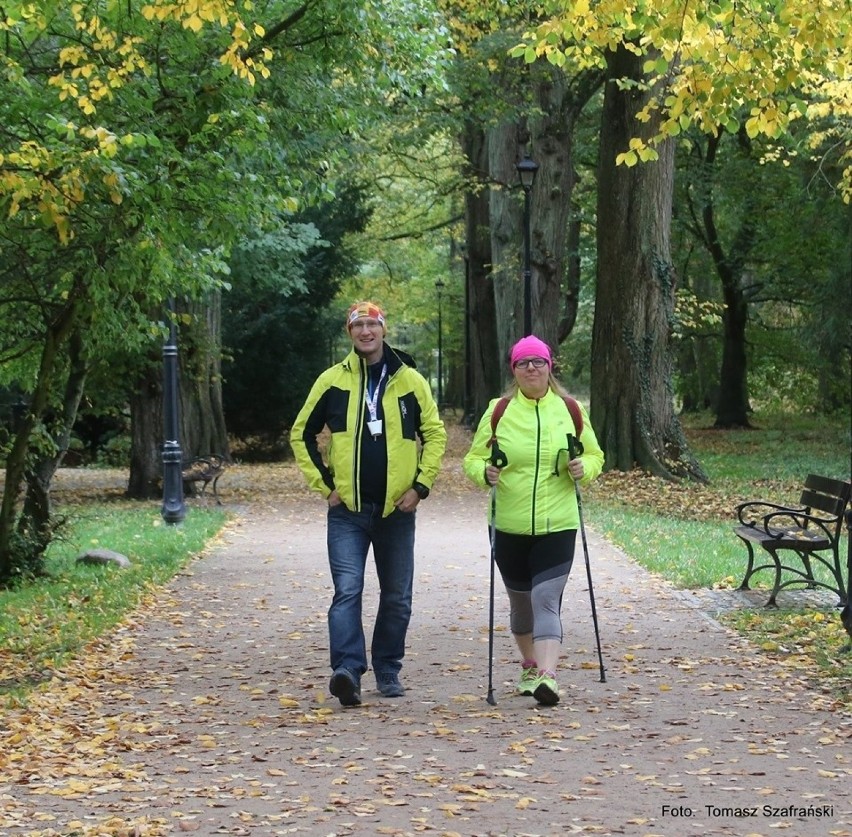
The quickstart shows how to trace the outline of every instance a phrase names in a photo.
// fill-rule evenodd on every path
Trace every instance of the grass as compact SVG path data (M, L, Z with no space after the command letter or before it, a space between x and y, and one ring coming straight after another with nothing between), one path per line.
M62 667L64 662L80 653L90 641L109 632L140 603L145 595L174 576L221 528L227 516L219 510L193 509L180 526L165 526L157 509L148 504L105 503L74 506L68 518L72 520L60 539L52 543L45 560L47 576L10 590L0 590L0 692L9 700L21 700L30 688ZM76 563L77 555L94 548L106 548L127 555L132 567L122 569L113 564Z
M616 545L648 569L663 576L679 588L691 588L731 586L735 577L738 583L744 569L744 548L740 541L732 536L730 524L708 521L677 521L675 526L671 519L651 512L636 511L627 506L611 504L592 504L584 508L585 519L590 527Z

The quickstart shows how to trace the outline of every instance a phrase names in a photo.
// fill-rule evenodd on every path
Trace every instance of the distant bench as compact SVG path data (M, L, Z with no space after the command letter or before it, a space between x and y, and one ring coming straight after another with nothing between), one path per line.
M793 584L803 584L810 588L821 587L837 593L840 606L847 604L847 585L844 581L839 545L843 527L844 512L850 501L852 485L848 482L810 474L805 481L798 507L785 506L764 500L749 501L735 507L739 523L734 530L748 549L748 565L739 589L748 589L752 576L764 569L774 569L774 584L766 606L777 606L776 598L779 591ZM826 582L813 577L813 561L823 564L831 578ZM759 545L772 560L756 564L754 544ZM784 578L782 572L794 576Z
M221 501L218 496L217 485L219 479L227 467L228 461L226 457L216 454L212 454L202 457L197 457L183 464L181 473L183 482L191 484L202 482L199 498L203 497L208 484L212 483L212 491L217 504L221 505Z

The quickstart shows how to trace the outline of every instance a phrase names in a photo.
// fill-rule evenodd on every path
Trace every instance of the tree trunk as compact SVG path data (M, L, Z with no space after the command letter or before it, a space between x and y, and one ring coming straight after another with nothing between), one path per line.
M45 333L39 367L29 409L22 419L7 459L3 497L0 507L0 584L5 584L22 571L21 561L29 562L28 556L16 553L13 542L18 520L21 489L25 479L26 461L33 432L37 422L46 412L61 351L73 327L77 313L75 302L79 295L79 288L75 287L69 294L69 303L59 314L52 319ZM44 549L37 544L24 545L24 549L36 556Z
M468 291L469 334L470 342L470 382L469 405L472 422L476 423L485 410L490 399L496 396L501 387L503 365L500 359L496 329L495 296L491 273L492 262L489 232L489 213L490 191L487 185L488 175L487 143L483 130L469 123L461 139L461 145L468 168L467 175L470 185L465 195L466 263L466 279Z
M163 367L151 356L150 362L139 378L129 397L131 437L130 470L126 494L130 498L140 500L154 499L162 495L162 448L164 433L162 406L162 387Z
M737 279L730 282L723 281L723 296L724 300L723 321L724 333L715 425L717 428L750 427L748 416L749 404L747 380L746 329L748 318L748 307Z
M52 432L55 452L52 456L40 458L25 474L27 488L21 514L17 526L19 533L47 546L49 542L52 523L52 506L50 492L52 481L66 454L84 390L88 369L81 330L77 327L68 338L69 370L64 392L61 416L57 419L55 428Z
M536 116L530 119L528 126L507 121L489 130L489 156L492 181L500 185L491 195L491 232L494 261L497 331L501 357L505 357L511 345L523 335L524 313L524 275L525 245L523 233L524 194L520 185L516 167L525 150L539 167L530 194L530 315L532 331L555 349L570 333L577 314L580 278L578 261L579 229L575 219L572 233L571 215L576 174L573 159L574 130L577 116L600 84L601 76L592 74L569 80L562 71L543 66L532 78L537 100Z
M718 341L716 333L706 333L701 329L684 337L678 344L676 359L678 375L681 381L681 412L685 414L710 410L715 413L718 401L718 380L719 360ZM712 299L716 287L716 279L709 271L695 271L688 286L699 300ZM681 276L688 275L684 271Z
M562 71L543 64L539 67L543 73L537 80L538 115L529 120L531 156L540 166L530 195L532 304L531 309L532 331L555 349L570 333L576 319L579 301L580 277L578 252L580 226L573 197L577 179L574 161L574 140L577 117L603 81L602 73L589 73L570 78Z
M181 408L180 412L182 445L185 458L215 454L229 457L229 447L222 403L221 374L221 295L216 291L202 302L185 304L187 311L192 314L192 326L185 342L181 368Z
M202 303L182 303L177 313L190 314L190 324L180 330L178 338L179 386L179 418L181 454L184 460L214 454L229 457L229 447L224 418L221 384L221 296L216 294ZM127 496L136 499L153 499L162 494L162 449L164 438L162 377L164 368L153 361L130 396L131 416L131 463Z
M516 166L520 158L519 151L525 143L526 135L515 122L506 121L487 129L488 168L492 185L489 204L490 249L492 258L491 273L494 290L497 343L501 381L507 378L506 358L511 345L523 335L522 238L523 202Z
M756 202L754 194L747 193L741 211L741 222L726 255L715 222L715 206L711 191L703 208L702 218L709 249L721 281L724 301L723 320L724 333L715 426L721 428L751 426L748 418L749 404L747 382L746 330L748 319L748 304L743 289L744 266L754 244ZM708 140L706 163L711 172L715 167L718 150L722 135L718 134ZM739 135L740 147L746 154L751 152L751 142L742 130Z
M591 418L606 457L606 467L627 471L636 465L667 479L686 477L706 481L706 475L690 453L674 408L671 376L670 323L674 308L675 275L669 249L675 147L669 142L659 147L659 160L630 167L616 165L616 154L627 150L633 136L650 136L655 126L640 123L635 117L648 96L637 85L621 90L614 81L625 77L641 83L643 59L621 47L607 55L608 78L605 91L601 126L597 213L598 235L598 275L592 349Z

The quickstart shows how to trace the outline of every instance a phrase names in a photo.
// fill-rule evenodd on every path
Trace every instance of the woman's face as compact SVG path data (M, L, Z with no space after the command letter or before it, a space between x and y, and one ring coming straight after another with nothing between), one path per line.
M513 367L513 374L520 390L527 398L540 398L547 392L549 381L549 365L545 358L534 356L517 359Z

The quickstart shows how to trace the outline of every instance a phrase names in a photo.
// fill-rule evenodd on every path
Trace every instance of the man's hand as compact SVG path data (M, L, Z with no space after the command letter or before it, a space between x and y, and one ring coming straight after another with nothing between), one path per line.
M328 497L327 502L329 507L333 507L338 505L342 503L340 495L336 488L334 489Z
M409 488L395 503L396 508L403 512L408 513L413 512L421 500L414 488Z

